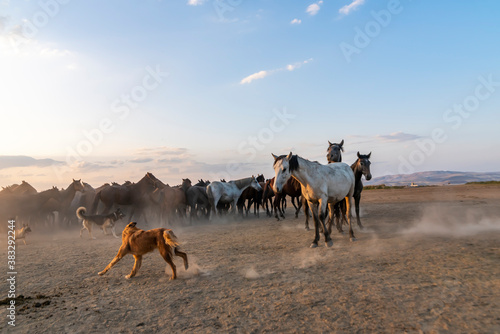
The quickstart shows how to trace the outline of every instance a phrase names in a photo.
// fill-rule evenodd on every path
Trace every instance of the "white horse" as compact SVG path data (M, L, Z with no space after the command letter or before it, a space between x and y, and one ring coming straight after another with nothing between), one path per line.
M238 200L242 193L246 188L251 187L258 191L262 191L262 188L256 180L254 176L251 177L227 182L214 181L207 186L207 195L212 209L213 215L210 216L210 220L217 212L217 204L220 203L227 204L231 204L231 213L235 214L236 205Z
M324 222L325 218L327 205L329 206L330 218L333 213L333 205L346 197L350 240L355 240L351 225L351 215L350 208L353 203L353 197L355 181L353 172L349 165L340 162L327 165L322 165L317 162L313 162L295 155L290 152L287 156L283 155L279 157L273 154L275 161L273 166L275 171L275 179L273 190L279 193L288 180L292 176L300 182L302 186L302 193L312 211L315 224L315 238L310 248L318 247L319 235L319 223L321 222L325 236L325 242L327 247L331 247L333 243Z

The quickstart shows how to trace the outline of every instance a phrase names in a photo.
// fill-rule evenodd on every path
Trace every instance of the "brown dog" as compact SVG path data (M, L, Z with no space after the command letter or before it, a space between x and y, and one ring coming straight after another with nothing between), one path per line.
M31 228L28 225L24 224L23 223L23 227L21 229L15 230L15 238L16 240L23 239L25 245L27 245L26 240L26 236L28 232L32 232Z
M143 255L152 251L157 248L164 259L170 266L172 270L171 280L176 279L176 267L173 261L173 254L183 258L185 270L188 270L188 261L187 254L178 250L179 243L175 235L172 230L163 228L158 228L146 231L140 229L136 227L137 222L130 222L125 228L122 233L122 244L117 254L104 270L98 273L101 277L103 275L122 258L129 253L133 254L135 261L132 272L124 278L129 278L134 277L141 266Z

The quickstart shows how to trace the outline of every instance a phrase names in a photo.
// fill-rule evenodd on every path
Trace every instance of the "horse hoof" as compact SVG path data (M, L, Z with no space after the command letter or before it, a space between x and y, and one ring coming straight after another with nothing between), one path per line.
M355 237L351 237L350 240L351 242L355 242L356 240L356 238Z
M328 247L328 248L333 246L333 242L334 241L330 240L326 242L325 243L326 247Z
M312 243L310 246L310 248L316 248L319 246L315 243Z
M99 272L98 274L99 276L103 276L104 274L104 272Z
M129 275L127 275L126 274L125 279L130 279L131 277L130 273Z
M309 227L305 227L306 232L307 231L310 231L310 228Z

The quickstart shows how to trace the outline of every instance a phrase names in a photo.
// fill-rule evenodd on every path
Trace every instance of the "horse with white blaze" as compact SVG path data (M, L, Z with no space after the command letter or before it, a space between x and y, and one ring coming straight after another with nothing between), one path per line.
M272 154L275 160L273 167L275 171L275 180L273 190L279 194L290 177L297 179L302 184L302 193L312 211L315 225L315 238L310 248L318 247L319 235L319 224L322 224L325 237L325 243L327 247L331 247L333 243L328 230L325 225L326 207L329 206L330 217L333 213L333 205L346 197L347 211L347 217L349 225L349 234L351 242L355 240L354 234L351 225L351 215L350 208L353 203L353 198L355 181L353 172L349 165L340 162L333 164L325 165L302 158L290 152L287 156L283 155L279 156Z

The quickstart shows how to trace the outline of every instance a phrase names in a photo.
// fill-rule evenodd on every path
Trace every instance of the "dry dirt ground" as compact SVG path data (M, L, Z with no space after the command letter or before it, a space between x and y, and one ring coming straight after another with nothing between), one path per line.
M97 275L117 253L121 240L95 232L97 240L80 239L77 230L51 234L34 227L26 246L18 241L16 249L17 279L16 328L7 325L7 305L1 305L0 332L39 333L221 333L287 333L291 332L352 333L500 333L500 186L470 186L466 185L393 190L371 190L363 192L362 213L365 231L355 228L357 242L349 242L348 234L333 233L334 247L325 249L323 237L319 248L309 249L314 233L303 229L304 214L295 219L289 204L286 219L278 222L273 218L233 219L174 229L190 259L190 270L184 271L180 257L176 259L179 279L168 281L170 273L158 252L146 255L138 275L129 281L123 277L132 269L133 257L127 256L101 278ZM0 243L4 279L0 279L0 291L7 297L8 287L6 279L7 245L5 236Z

